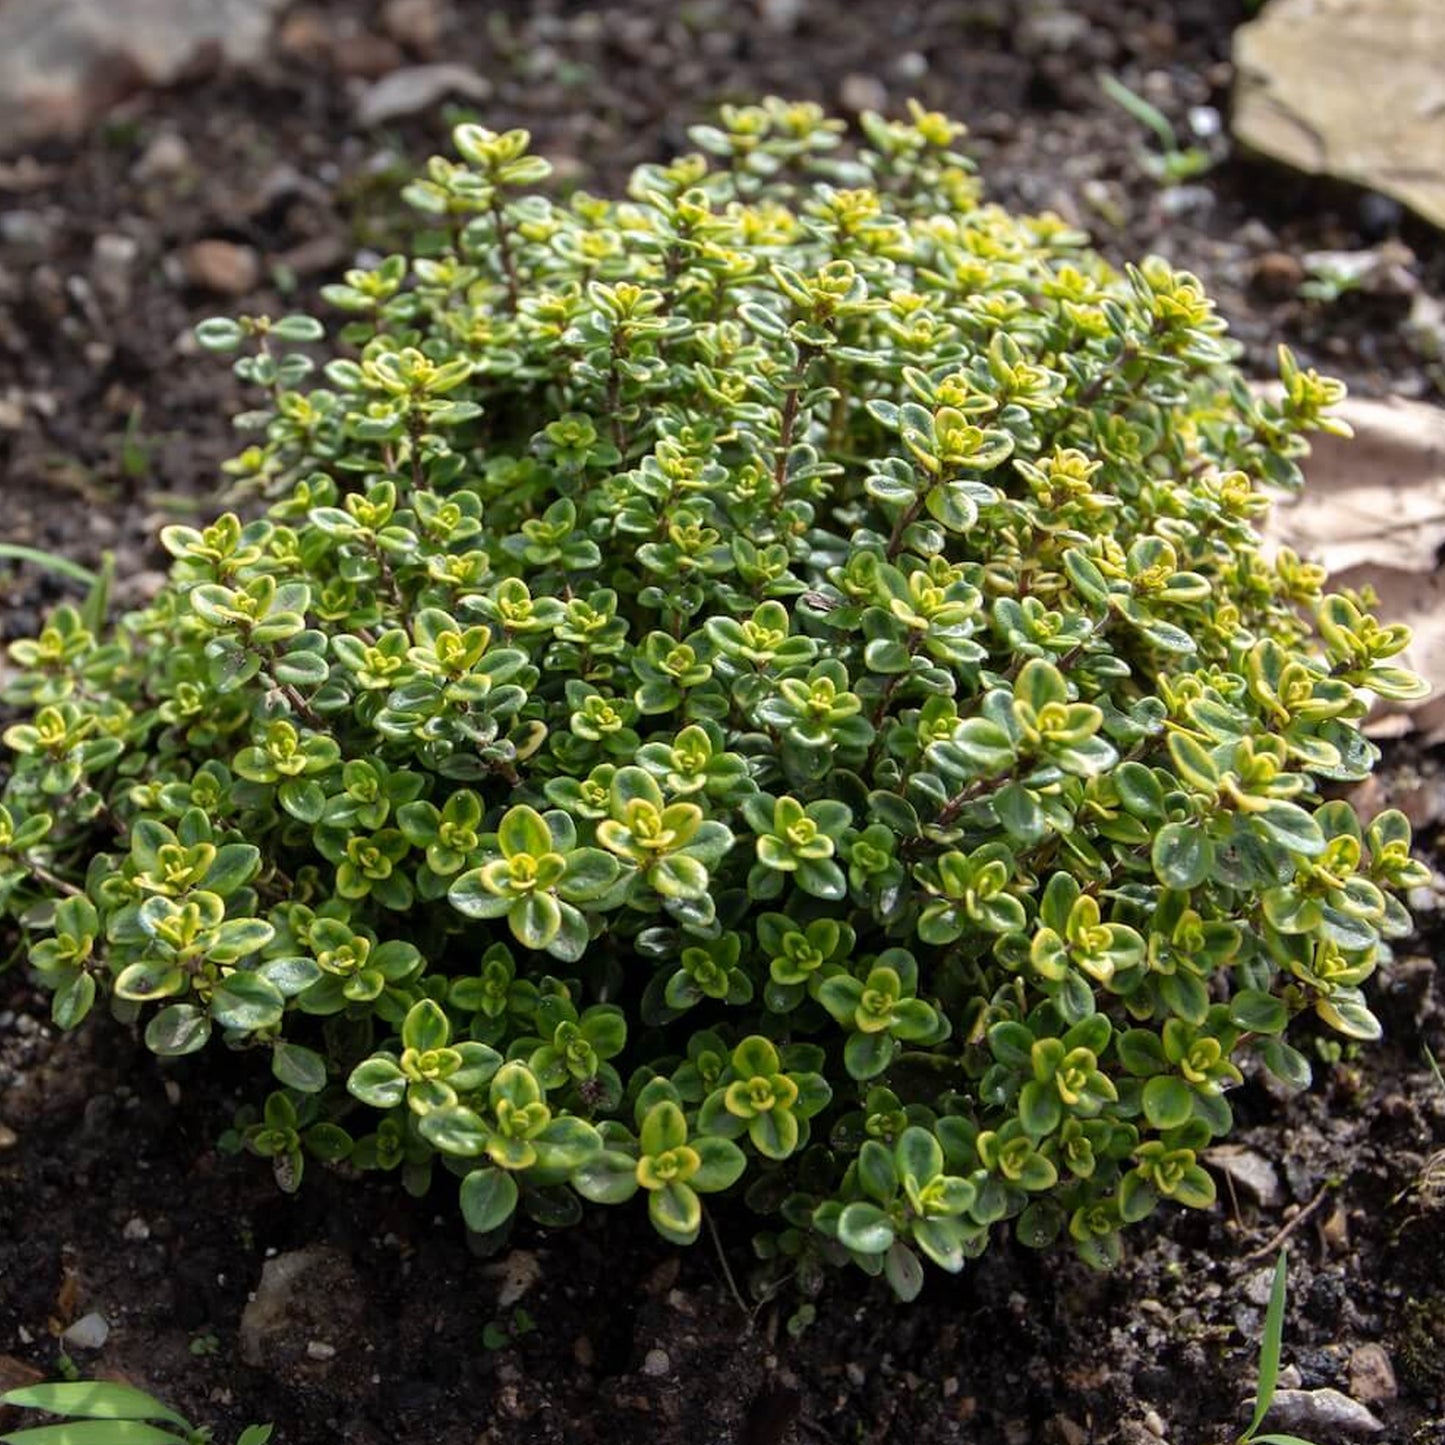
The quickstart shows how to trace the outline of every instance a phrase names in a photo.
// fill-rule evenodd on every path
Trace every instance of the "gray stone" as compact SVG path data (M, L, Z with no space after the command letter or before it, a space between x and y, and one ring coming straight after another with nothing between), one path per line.
M119 233L103 233L96 236L93 243L91 272L96 289L115 311L124 310L131 299L134 268L140 252L139 244L133 237Z
M223 296L241 296L254 289L261 279L261 263L257 252L251 247L219 239L205 239L192 244L183 251L180 259L185 280L200 289Z
M445 0L386 0L382 7L380 18L382 27L392 40L428 56L435 51L454 18L450 7Z
M53 237L53 229L47 217L33 210L14 209L0 213L0 241L7 246L37 252L47 249Z
M671 1371L671 1362L668 1353L660 1348L656 1348L648 1351L643 1363L643 1373L649 1376L658 1378L666 1376Z
M105 1345L110 1332L110 1326L103 1316L95 1311L82 1316L68 1327L61 1336L63 1342L73 1348L98 1352Z
M1395 1399L1398 1393L1396 1377L1389 1355L1381 1345L1372 1341L1356 1348L1349 1358L1349 1381L1351 1397L1367 1406Z
M400 68L367 86L358 99L355 112L357 123L364 127L374 127L426 111L450 96L457 95L476 102L486 101L492 94L491 82L471 67L453 63L438 63Z
M11 0L0 6L0 151L17 149L52 136L76 137L118 100L139 89L171 84L205 52L235 67L253 64L266 53L278 0L49 0Z
M1279 1390L1275 1395L1267 1421L1269 1428L1303 1433L1311 1437L1332 1440L1341 1435L1356 1437L1378 1434L1386 1427L1367 1407L1335 1389L1324 1388L1313 1390Z
M851 113L860 113L864 111L884 112L888 105L888 96L886 88L876 77L854 72L844 77L839 88L839 103L842 109Z
M1024 16L1015 31L1015 43L1021 52L1028 55L1068 52L1079 47L1090 34L1091 26L1086 17L1065 6L1049 4L1033 10Z
M1235 87L1232 123L1236 138L1246 148L1301 170L1358 184L1402 202L1438 226L1445 227L1445 6L1438 0L1271 0L1259 18L1237 29L1234 42Z
M1224 1145L1209 1149L1203 1154L1204 1162L1218 1169L1235 1187L1266 1208L1272 1209L1281 1207L1286 1200L1278 1171L1272 1162L1247 1147L1238 1145Z
M184 173L191 165L191 155L186 141L178 133L167 131L159 134L149 143L133 169L134 178L143 183L172 179Z

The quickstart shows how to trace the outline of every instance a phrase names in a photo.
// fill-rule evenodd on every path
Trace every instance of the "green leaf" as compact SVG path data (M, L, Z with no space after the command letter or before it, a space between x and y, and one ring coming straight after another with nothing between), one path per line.
M1273 1401L1279 1377L1287 1290L1287 1251L1281 1250L1275 1268L1262 1332L1255 1407L1244 1438L1251 1439L1260 1427Z
M618 1204L630 1199L639 1189L636 1173L636 1161L628 1155L616 1150L608 1150L589 1160L574 1172L571 1179L573 1185L584 1198L600 1204ZM700 1140L697 1147L701 1155L703 1144L724 1143L728 1141ZM737 1151L740 1174L744 1161L741 1151Z
M543 1167L571 1172L585 1164L588 1159L602 1151L603 1141L597 1130L583 1119L567 1116L553 1118L539 1136L533 1140Z
M512 906L508 914L508 921L514 936L523 947L536 951L546 950L562 929L562 912L557 900L548 894L532 893Z
M896 1295L905 1302L914 1300L922 1289L924 1278L923 1268L915 1253L900 1241L895 1241L886 1252L884 1266L885 1277Z
M896 1046L891 1036L885 1033L852 1033L847 1039L844 1049L844 1061L847 1072L854 1080L863 1081L876 1077L889 1067L896 1051Z
M429 1110L419 1118L417 1126L424 1138L441 1152L460 1158L474 1158L484 1153L491 1136L484 1123L474 1111L458 1104Z
M176 1057L198 1052L209 1040L212 1027L210 1016L201 1008L186 1003L163 1008L150 1020L145 1032L146 1047L161 1057Z
M406 1095L407 1079L395 1061L385 1057L372 1057L356 1066L349 1077L347 1087L349 1092L362 1102L380 1109L388 1109L402 1102Z
M538 857L554 851L551 833L541 815L527 805L519 805L509 810L502 818L497 831L498 842L504 854L509 857L520 854Z
M686 1184L671 1182L661 1189L650 1191L648 1197L649 1216L655 1228L667 1239L677 1244L689 1244L696 1239L701 1223L701 1203L695 1191Z
M249 1032L270 1027L280 1021L285 1009L285 997L275 985L259 974L237 970L230 973L212 995L210 1005L211 1018L223 1027Z
M94 979L89 973L78 973L58 988L52 1000L51 1017L58 1028L68 1031L78 1026L90 1012L97 994L97 986Z
M1317 856L1324 849L1324 837L1318 824L1310 814L1296 805L1283 802L1274 802L1262 811L1249 815L1274 840L1295 853L1308 857Z
M1173 1075L1158 1075L1148 1079L1143 1088L1143 1104L1145 1116L1153 1127L1162 1130L1175 1128L1186 1122L1193 1112L1194 1093L1183 1079Z
M327 1078L326 1063L322 1056L311 1049L279 1039L273 1048L272 1071L278 1081L303 1093L318 1093L325 1087Z
M1214 863L1214 850L1208 835L1199 824L1170 823L1164 826L1155 836L1151 850L1151 861L1156 875L1166 886L1183 891L1192 890L1207 881Z
M136 1419L114 1420L91 1419L22 1429L0 1436L5 1445L186 1445L186 1437Z
M1282 1000L1260 990L1246 989L1241 991L1230 1000L1229 1011L1230 1021L1242 1029L1258 1034L1276 1034L1282 1031L1288 1022L1288 1009Z
M937 1140L929 1130L918 1126L910 1126L903 1131L896 1146L895 1154L898 1171L905 1178L911 1177L917 1186L925 1186L944 1171L944 1153Z
M52 1414L96 1420L162 1420L175 1424L185 1433L192 1429L183 1416L156 1398L131 1386L112 1382L82 1381L38 1384L13 1390L0 1397L0 1403L16 1408L39 1409Z
M1019 1100L1019 1121L1030 1136L1039 1139L1053 1132L1062 1123L1063 1107L1057 1091L1050 1082L1029 1081L1022 1089Z
M848 1248L864 1254L881 1254L891 1246L895 1239L895 1232L888 1214L876 1205L868 1202L854 1202L843 1209L838 1221L838 1238Z
M640 1141L643 1153L648 1156L656 1156L670 1150L682 1147L688 1141L688 1129L686 1119L678 1105L670 1100L664 1100L653 1105L647 1111L641 1124Z
M442 1048L449 1042L451 1031L447 1017L441 1006L431 999L422 999L408 1011L402 1027L401 1036L404 1047L422 1052Z
M691 1141L691 1146L697 1153L701 1161L700 1168L688 1182L697 1190L704 1193L719 1192L732 1186L742 1175L746 1167L746 1157L738 1146L729 1139L710 1136L702 1136Z
M465 1176L460 1187L460 1205L467 1228L475 1233L484 1234L501 1227L513 1214L519 1197L518 1185L509 1172L495 1168L485 1168L472 1171Z

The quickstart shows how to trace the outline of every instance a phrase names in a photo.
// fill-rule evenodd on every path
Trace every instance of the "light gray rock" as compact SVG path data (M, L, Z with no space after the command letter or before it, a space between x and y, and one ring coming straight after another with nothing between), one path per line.
M1301 170L1359 184L1402 202L1439 227L1445 227L1445 6L1438 0L1272 0L1257 19L1238 28L1234 41L1235 88L1232 124L1236 139L1246 148Z
M405 67L393 71L370 85L360 94L355 111L357 123L364 127L374 127L426 111L450 96L457 95L476 102L486 101L492 94L491 82L471 67L452 62Z
M1277 1169L1271 1161L1247 1147L1238 1145L1223 1145L1207 1150L1203 1156L1204 1162L1220 1171L1235 1187L1266 1208L1273 1209L1281 1207L1285 1201L1285 1195Z
M873 76L854 72L844 77L839 88L839 103L843 110L852 113L867 111L884 112L888 105L888 93L883 83Z
M204 51L214 51L224 63L240 66L256 63L266 52L274 17L284 0L50 0L9 0L0 7L0 151L16 149L53 136L76 137L123 96L145 87L171 85Z
M65 1344L73 1348L91 1351L99 1351L104 1346L109 1336L110 1325L102 1315L96 1312L91 1312L83 1316L70 1325L63 1333L61 1338Z
M1266 1422L1268 1429L1302 1433L1312 1438L1335 1441L1339 1436L1362 1437L1377 1434L1385 1429L1384 1424L1364 1405L1335 1389L1323 1388L1314 1390L1280 1390L1276 1393Z

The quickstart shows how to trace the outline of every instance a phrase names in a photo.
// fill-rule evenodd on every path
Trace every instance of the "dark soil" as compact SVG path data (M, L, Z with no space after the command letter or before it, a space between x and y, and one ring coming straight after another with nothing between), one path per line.
M752 1222L741 1207L719 1214L720 1254L705 1242L679 1257L624 1211L602 1211L563 1235L523 1229L500 1267L468 1256L452 1203L316 1170L294 1200L278 1194L263 1164L215 1151L247 1070L235 1059L165 1070L104 1019L60 1042L19 968L0 978L0 1120L0 1211L0 1386L27 1364L53 1372L64 1326L95 1310L112 1326L101 1353L73 1352L81 1371L124 1375L233 1435L250 1420L276 1420L280 1445L403 1439L423 1445L642 1441L779 1445L887 1441L1145 1445L1232 1440L1243 1425L1277 1235L1292 1224L1286 1357L1304 1385L1372 1395L1391 1442L1445 1439L1445 1260L1438 1247L1445 1197L1427 1164L1445 1137L1445 1096L1423 1065L1422 1043L1445 1053L1430 942L1384 971L1376 993L1389 1041L1326 1069L1308 1094L1287 1099L1253 1080L1234 1096L1241 1144L1278 1166L1279 1194L1263 1201L1226 1186L1213 1212L1164 1214L1133 1232L1131 1258L1113 1275L1095 1277L1062 1252L1038 1256L1003 1241L958 1280L935 1279L911 1308L851 1275L830 1283L811 1329L790 1337L787 1299L746 1315L731 1295L721 1260L747 1284ZM909 93L965 118L993 196L1012 206L1055 209L1089 227L1116 259L1158 251L1201 274L1261 372L1281 339L1362 391L1420 394L1432 385L1405 342L1406 297L1352 296L1330 306L1296 298L1302 253L1402 239L1423 258L1411 267L1418 288L1445 293L1445 256L1387 203L1283 177L1228 156L1190 188L1162 192L1140 163L1149 139L1099 94L1092 76L1105 67L1160 104L1184 134L1190 107L1227 108L1229 35L1244 6L1231 0L1084 0L1066 50L1004 0L801 0L643 0L591 12L572 4L440 4L450 24L434 47L389 39L370 0L333 0L289 12L275 60L262 77L215 76L129 101L86 143L0 170L0 535L88 560L116 551L123 599L144 594L161 563L148 540L160 519L216 507L242 396L223 366L194 353L187 328L214 312L299 309L361 250L395 243L393 192L417 161L443 144L448 117L437 110L380 134L358 132L351 115L361 72L442 56L474 65L496 86L486 122L529 125L567 183L615 187L632 165L686 146L685 127L718 101L774 93L897 107ZM325 1244L301 1320L269 1341L260 1367L241 1361L240 1317L268 1256ZM201 237L242 241L265 259L265 283L251 295L208 295L179 280L178 254ZM0 638L29 633L61 585L30 570L0 576ZM1437 827L1440 815L1402 758L1383 789ZM1366 1389L1361 1346L1382 1344L1399 1379L1396 1392ZM163 134L185 139L185 163L161 178L143 161ZM499 1290L536 1274L517 1306L500 1306ZM125 267L106 264L116 235L136 243Z

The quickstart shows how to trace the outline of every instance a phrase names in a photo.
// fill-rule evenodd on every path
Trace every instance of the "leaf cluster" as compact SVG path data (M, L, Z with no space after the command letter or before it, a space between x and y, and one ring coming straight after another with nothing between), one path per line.
M231 464L239 510L160 534L173 566L161 595L103 632L63 605L37 639L15 644L0 840L0 893L67 1028L103 999L163 1057L225 1046L267 1060L276 1088L230 1135L295 1188L308 1158L398 1172L414 1192L451 1172L469 1228L493 1236L519 1207L549 1225L640 1195L666 1238L694 1239L705 1194L736 1188L780 1229L758 1246L811 1280L820 1261L852 1262L914 1294L924 1257L954 1271L1005 1223L1033 1246L1063 1237L1099 1266L1161 1201L1211 1203L1201 1150L1232 1127L1228 1093L1248 1055L1296 1086L1310 1068L1284 1035L1299 1014L1355 1040L1379 1034L1363 986L1410 923L1396 895L1423 877L1400 813L1361 822L1330 790L1366 776L1377 754L1359 728L1372 695L1415 696L1421 684L1394 662L1408 635L1255 530L1270 488L1289 488L1341 388L1281 355L1281 398L1251 392L1199 281L1155 258L1116 272L1057 216L1015 217L982 199L952 122L914 107L903 122L867 115L856 150L815 107L768 101L693 132L697 153L639 169L622 200L527 194L546 169L521 132L457 131L460 161L436 160L406 194L424 217L414 252L351 273L328 294L347 319L319 371L309 318L216 320L200 331L266 398L240 421L255 438Z

